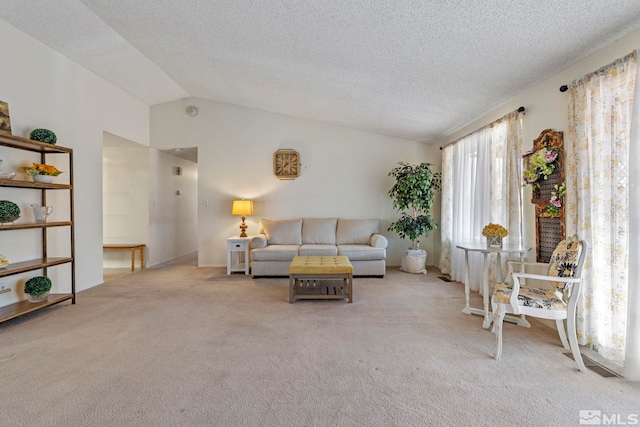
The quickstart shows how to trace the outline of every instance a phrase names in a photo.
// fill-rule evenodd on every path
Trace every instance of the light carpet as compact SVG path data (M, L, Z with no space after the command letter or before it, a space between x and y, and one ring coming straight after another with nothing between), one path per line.
M342 301L299 301L289 305L287 278L253 280L245 275L227 276L221 268L198 268L192 265L171 265L132 273L78 294L76 305L62 304L0 325L0 426L422 426L426 425L523 426L578 426L581 410L600 410L606 414L620 414L623 418L640 411L640 386L618 378L604 378L593 372L580 373L572 360L564 356L558 336L547 327L536 323L530 330L505 323L503 361L493 361L494 335L481 327L482 318L460 313L465 297L461 283L440 281L435 273L414 275L390 269L385 278L355 278L353 304Z

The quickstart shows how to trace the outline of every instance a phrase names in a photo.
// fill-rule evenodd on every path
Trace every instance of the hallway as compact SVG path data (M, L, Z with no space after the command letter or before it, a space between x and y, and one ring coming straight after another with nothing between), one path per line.
M187 254L161 264L159 264L150 268L154 268L170 266L192 266L197 267L198 257L198 252L196 251ZM134 272L129 268L103 268L103 283L108 283L131 274L136 274L142 271L137 266Z

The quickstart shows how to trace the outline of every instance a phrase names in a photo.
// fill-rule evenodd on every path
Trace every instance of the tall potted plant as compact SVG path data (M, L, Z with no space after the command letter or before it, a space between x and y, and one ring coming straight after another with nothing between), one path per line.
M397 221L390 224L388 231L396 231L402 239L409 238L412 242L412 249L405 252L402 261L402 270L414 273L426 273L425 265L426 261L426 251L419 249L419 238L423 236L427 237L433 229L437 228L437 224L429 214L436 192L441 190L441 174L432 172L430 163L422 163L418 165L412 165L401 162L387 175L394 177L396 182L388 193L393 202L393 207L401 213L401 218Z

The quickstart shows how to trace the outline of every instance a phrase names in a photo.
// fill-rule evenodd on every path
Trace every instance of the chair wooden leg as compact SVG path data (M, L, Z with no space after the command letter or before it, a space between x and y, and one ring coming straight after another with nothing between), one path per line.
M562 343L564 348L568 349L570 348L565 331L564 319L557 319L556 322L556 326Z
M291 305L294 301L294 288L297 281L290 274L289 279L289 302Z
M494 314L494 326L496 337L496 348L494 356L494 360L500 360L501 356L502 348L502 337L503 321L505 316L505 312L499 306Z
M583 361L579 348L577 340L576 329L575 315L572 315L567 318L567 330L569 342L573 357L579 368L580 372L586 372L586 368Z

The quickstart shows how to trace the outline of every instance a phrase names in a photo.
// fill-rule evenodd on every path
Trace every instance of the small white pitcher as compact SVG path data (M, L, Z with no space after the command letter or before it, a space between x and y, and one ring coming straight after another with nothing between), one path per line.
M38 223L46 222L46 218L51 214L53 210L53 206L43 206L32 204L32 209L33 207L35 217L35 221Z

